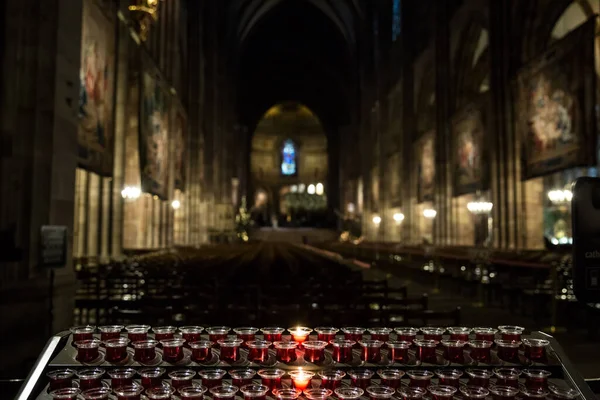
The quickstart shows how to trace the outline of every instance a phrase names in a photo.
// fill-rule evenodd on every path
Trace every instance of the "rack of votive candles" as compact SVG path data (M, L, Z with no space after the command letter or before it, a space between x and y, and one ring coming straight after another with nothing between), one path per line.
M327 398L385 400L413 399L441 400L478 398L499 400L544 398L592 400L589 388L573 369L555 339L540 332L529 332L518 326L480 327L326 327L262 327L193 326L106 325L74 327L51 338L17 399L181 399L248 400L323 399Z

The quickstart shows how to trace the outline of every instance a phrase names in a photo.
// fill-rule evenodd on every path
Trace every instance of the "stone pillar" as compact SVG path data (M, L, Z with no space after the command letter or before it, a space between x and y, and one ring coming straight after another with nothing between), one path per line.
M112 187L112 178L106 177L102 177L102 188L101 229L101 241L100 256L102 261L106 261L110 256L110 246L111 214L112 210L111 203L111 199L113 190Z
M98 251L98 247L100 223L100 205L101 193L100 178L97 174L89 172L88 175L89 179L88 190L88 199L89 197L88 207L86 211L87 215L87 227L86 231L87 239L87 248L86 255L92 260L96 261L99 253Z

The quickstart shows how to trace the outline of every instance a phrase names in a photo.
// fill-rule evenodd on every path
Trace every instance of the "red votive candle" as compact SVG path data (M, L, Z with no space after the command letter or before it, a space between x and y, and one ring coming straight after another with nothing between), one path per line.
M525 379L525 385L528 389L535 390L544 390L548 388L548 377L552 374L548 371L539 369L524 369L522 372Z
M269 341L273 343L282 340L282 335L285 330L285 328L277 327L266 327L261 329L261 331L263 334L264 340Z
M304 390L304 394L307 399L310 400L326 400L333 393L331 390L322 388L316 388L314 389L310 389Z
M490 382L490 378L493 376L493 372L488 370L482 369L466 369L466 373L469 377L468 386L477 386L487 388Z
M148 331L152 328L148 325L130 325L125 327L125 331L126 330L131 344L137 341L143 341L148 339Z
M133 386L133 378L136 374L136 370L132 368L118 368L120 369L109 370L107 373L111 379L111 386L113 389L126 386ZM144 388L140 386L143 389Z
M410 380L408 385L411 387L419 387L425 389L431 385L431 380L434 376L433 372L425 370L410 370L406 372Z
M521 342L516 341L500 340L496 340L497 350L497 354L500 359L507 362L512 363L519 363L518 352Z
M409 327L407 328L396 328L395 331L397 335L397 340L400 341L406 341L412 343L416 338L418 331L418 329Z
M519 389L515 387L511 386L499 385L491 385L489 390L495 400L508 400L516 398L519 393Z
M175 388L170 386L164 385L162 386L154 387L146 390L146 395L149 400L170 400L175 392Z
M117 363L126 359L127 357L127 346L129 343L129 339L122 337L118 337L120 338L109 339L104 342L106 349L106 354L105 358L107 362L113 363Z
M229 332L230 332L231 328L226 326L213 326L215 327L210 327L206 328L207 333L209 334L209 340L214 343L218 343L219 340L226 340Z
M164 368L144 368L137 371L141 378L141 383L144 388L147 389L154 387L161 386L163 382L162 381L162 377L166 371Z
M244 396L244 400L265 400L266 396L270 389L267 385L254 384L243 386L240 390Z
M401 386L397 391L400 395L403 400L419 400L423 398L427 393L426 389L421 387Z
M268 349L271 345L271 342L263 340L253 340L246 342L246 344L249 350L248 357L248 361L259 363L266 363L269 357Z
M234 400L235 396L239 389L236 385L226 385L224 386L223 385L210 388L210 392L212 395L214 400Z
M236 333L237 337L242 340L242 347L246 348L247 346L246 342L255 340L256 333L260 330L259 329L254 327L239 327L241 328L236 328L234 329L234 333Z
M524 327L506 325L508 326L499 326L498 328L500 332L502 340L507 341L514 341L521 342L521 336L525 329Z
M91 389L83 391L81 394L84 400L108 400L110 399L111 389L107 387L99 387L97 388Z
M405 375L403 371L395 369L382 369L377 372L381 380L381 385L383 386L390 387L396 389L400 386L401 378Z
M546 348L549 344L549 341L544 339L530 339L524 338L523 342L525 349L525 356L532 361L537 362L543 363L547 362Z
M99 368L91 368L89 369L84 369L77 372L77 375L79 379L79 388L83 391L100 387L102 386L102 377L106 370Z
M301 370L296 370L298 371L293 371L289 372L290 378L291 376L293 386L298 390L302 390L302 391L306 390L311 380L314 375L314 373Z
M224 340L219 340L218 343L220 347L220 360L230 363L233 363L239 360L240 356L240 352L239 350L242 343L242 339L226 339Z
M364 390L371 385L371 379L375 372L368 370L350 370L346 372L351 379L351 386L360 388Z
M100 332L100 339L103 343L104 342L110 339L115 339L120 338L120 335L124 327L123 325L104 325L106 326L101 326L98 328Z
M78 388L70 387L72 388L64 388L55 390L51 392L50 393L51 398L55 400L77 400L78 396L81 392L82 391Z
M49 390L52 391L59 389L73 387L73 379L76 371L69 369L61 369L57 370L51 371L46 374L49 379Z
M463 396L464 399L475 400L480 400L484 399L489 395L489 391L487 388L479 386L472 386L461 386L459 390Z
M340 386L342 380L346 374L344 371L338 370L332 370L328 371L321 371L318 375L321 379L321 388L328 389L333 391Z
M358 399L364 394L364 390L360 388L356 387L351 387L343 386L345 387L340 387L336 388L334 392L339 399L344 400L354 400Z
M443 334L444 334L446 330L445 328L437 327L424 327L420 329L423 334L423 338L426 340L434 340L440 342L441 342L443 338Z
M453 397L457 390L454 386L444 385L430 385L427 389L431 395L433 400L452 400Z
M138 341L133 343L134 351L134 360L135 360L142 364L147 364L153 362L157 356L156 351L156 347L158 343L156 340L149 339Z
M99 349L101 341L97 339L93 339L91 340L84 340L75 342L77 349L77 360L82 363L90 363L98 359L100 355L99 353Z
M304 357L306 361L317 364L322 363L325 359L325 348L328 343L324 341L316 340L318 341L306 341L303 345L305 349Z
M116 395L118 400L141 400L141 395L144 389L141 385L135 384L131 384L115 388L113 386L113 391Z
M483 340L473 340L469 342L469 346L471 350L470 353L470 357L474 360L478 362L485 363L491 363L491 348L494 342Z
M285 371L281 369L264 369L258 371L258 375L261 377L262 385L266 386L272 390L277 388L281 388L281 381L282 377L285 373Z
M445 353L446 359L452 363L463 364L465 363L464 354L464 347L467 342L460 340L443 340L442 344L445 348Z
M302 348L302 345L312 331L312 329L307 327L296 327L294 328L288 328L293 340L294 341L298 344L298 348Z
M414 340L414 344L417 346L416 351L416 355L417 359L423 363L427 363L436 364L437 362L436 349L438 342L433 340L420 340L416 339L418 340Z
M448 370L435 370L435 374L438 378L439 384L442 385L451 386L459 389L460 379L463 374L462 370L453 369Z
M450 327L447 329L450 334L450 340L454 340L456 341L460 340L466 342L470 341L469 340L469 334L471 333L472 329L467 327Z
M361 340L366 329L362 327L345 327L341 329L344 334L344 339L349 340L356 342L357 344L354 345L354 347L359 347L361 346L357 343Z
M554 400L571 400L576 398L580 396L580 392L573 388L567 387L567 388L554 385L549 385L549 389L551 396Z
M339 330L337 328L331 327L318 327L314 329L317 333L317 339L320 341L324 341L328 343L329 344L331 340L335 340L337 334Z
M252 380L256 374L255 370L249 369L239 369L235 370L229 370L229 374L232 379L232 385L239 388L246 385L252 384Z
M161 341L165 340L174 339L175 337L175 333L177 329L175 326L162 326L160 327L153 327L152 330L154 333L154 339L160 342Z
M295 342L283 342L279 341L274 343L274 345L276 352L276 358L278 362L286 363L290 363L296 361L297 357L296 353L297 343Z
M333 346L332 357L335 362L342 363L349 363L353 361L353 356L352 349L355 343L355 342L351 340L341 339L331 340L330 343Z
M212 354L211 350L212 346L212 342L207 340L202 340L198 341L189 343L189 348L190 346L192 352L191 359L196 362L200 363L210 361L212 358Z
M201 333L202 333L204 329L202 327L198 326L183 326L185 327L180 327L179 330L181 332L182 336L186 343L187 344L201 340Z
M495 335L497 331L497 329L489 327L477 327L472 329L475 335L475 339L478 340L483 340L488 341L493 343L495 340Z
M376 340L384 342L386 342L390 340L390 334L393 330L391 328L381 327L377 327L375 328L371 328L367 330L370 335L371 340Z
M296 400L301 394L303 392L293 388L287 388L283 389L277 389L273 390L273 394L276 399L281 400Z
M358 343L362 346L361 353L361 360L370 363L379 363L381 360L381 347L383 346L384 342L377 340L362 340Z
M94 339L93 335L95 331L96 327L91 325L87 325L83 326L78 326L70 328L70 331L73 335L72 339L73 345L79 341L90 340Z
M176 389L192 385L192 379L196 376L196 372L190 369L185 369L181 370L171 371L168 375L171 379L171 386ZM209 387L203 381L203 386Z
M208 389L206 387L197 385L193 385L191 386L187 386L179 388L178 390L181 400L204 400L204 395Z
M391 361L406 364L409 360L409 353L408 351L411 346L411 343L406 341L388 341L387 345L389 352L388 356Z
M494 374L496 375L496 384L499 386L510 386L515 388L519 388L519 381L518 381L521 371L517 369L513 368L499 368L494 370Z
M210 389L214 387L221 386L223 377L225 376L227 372L221 369L211 369L207 370L202 370L197 373L202 378L202 385Z
M163 360L164 360L170 363L176 363L182 360L184 356L183 348L185 341L184 339L167 339L160 342L163 347Z

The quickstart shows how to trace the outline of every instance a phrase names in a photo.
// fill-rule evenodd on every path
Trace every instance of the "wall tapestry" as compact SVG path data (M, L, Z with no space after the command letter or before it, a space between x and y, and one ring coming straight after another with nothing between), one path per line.
M434 190L434 182L436 170L435 161L435 131L429 131L421 137L417 143L417 165L418 169L417 174L417 195L419 203L433 200Z
M98 4L92 0L85 0L83 4L80 85L78 117L78 163L80 167L94 172L104 176L110 176L113 172L113 129L114 75L114 59L115 29L114 25L104 14Z
M523 180L572 167L595 164L596 138L594 112L595 81L594 68L594 21L592 19L557 42L520 72L517 78L516 125L516 132L522 143Z
M454 195L457 196L485 189L487 179L486 172L487 165L482 162L484 155L483 139L485 132L485 125L482 110L475 106L471 105L465 108L456 115L453 119L452 127L453 149L453 173Z
M184 117L181 113L177 113L174 132L174 159L175 181L175 188L185 192L186 177L187 143L187 138L186 121Z
M163 198L167 198L168 170L168 141L169 135L168 96L154 76L147 72L143 72L142 77L141 114L140 121L140 154L142 185L143 191Z

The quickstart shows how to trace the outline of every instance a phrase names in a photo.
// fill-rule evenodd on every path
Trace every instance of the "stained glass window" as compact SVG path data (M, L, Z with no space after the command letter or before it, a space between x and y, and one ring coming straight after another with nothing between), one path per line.
M400 35L401 31L401 0L393 0L392 13L392 41L396 41Z
M290 140L286 140L282 149L282 154L281 173L287 176L296 174L297 167L296 166L296 151L294 143Z

